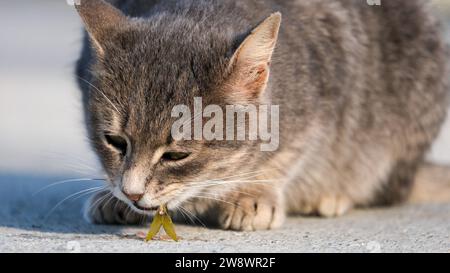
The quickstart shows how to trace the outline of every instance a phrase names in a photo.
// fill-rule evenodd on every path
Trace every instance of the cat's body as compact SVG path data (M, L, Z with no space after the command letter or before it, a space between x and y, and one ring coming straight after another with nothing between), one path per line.
M424 155L437 135L445 117L449 99L446 49L435 22L420 0L384 0L381 6L369 6L365 0L338 0L192 1L166 1L120 0L113 3L128 15L142 18L129 26L112 10L100 19L79 7L80 13L88 27L94 45L92 51L87 41L78 67L90 135L111 180L129 196L137 195L152 206L179 198L173 208L181 203L184 209L207 221L211 220L221 227L242 230L263 229L281 226L285 212L331 216L340 215L355 206L391 204L407 199L412 189L416 173L423 163ZM165 142L170 110L177 103L191 104L194 96L203 96L207 102L224 104L216 90L223 92L230 80L245 81L228 70L231 57L243 58L260 50L269 50L264 61L270 62L270 77L266 88L265 67L253 78L259 101L280 105L280 146L276 152L259 152L257 144L249 142L229 144L209 143L207 152L199 143L185 142L184 147L199 154L195 162L188 162L179 169L158 167L156 158L162 146L171 147ZM104 130L111 132L126 131L129 138L125 144L135 148L122 162L109 153L100 136ZM138 215L118 217L120 207L108 205L95 206L87 215L96 222L137 222ZM157 199L163 189L187 181L203 181L213 179L223 180L230 183L216 183L193 193L187 187L176 197ZM273 36L271 43L278 43L271 59L272 48L245 50L248 43L267 28ZM276 10L283 14L283 22L278 34L279 16L274 14L249 35L251 30ZM116 20L116 32L110 28L98 29L92 25L107 22ZM134 192L140 182L152 198ZM88 80L105 94L92 96L92 87ZM237 62L236 75L247 75ZM123 194L115 190L118 198L128 203ZM125 113L126 118L114 117L114 112ZM99 0L91 8L105 7ZM91 65L95 76L87 71ZM155 52L144 52L153 48Z

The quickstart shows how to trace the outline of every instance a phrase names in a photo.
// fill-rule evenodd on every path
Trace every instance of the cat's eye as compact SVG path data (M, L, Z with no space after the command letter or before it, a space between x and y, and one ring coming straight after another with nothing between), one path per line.
M127 147L128 145L126 139L120 136L116 135L109 134L105 134L105 139L107 143L116 149L123 155L125 155L127 151Z
M186 158L190 155L189 153L181 152L167 152L163 154L162 159L162 160L169 161L177 161L182 160Z

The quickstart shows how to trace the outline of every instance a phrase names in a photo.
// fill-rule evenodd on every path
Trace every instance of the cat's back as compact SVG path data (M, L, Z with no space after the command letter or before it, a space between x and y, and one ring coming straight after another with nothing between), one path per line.
M397 120L390 115L397 115L407 124L411 118L431 111L437 120L441 120L448 103L448 54L439 23L431 12L429 2L424 0L398 0L382 1L381 5L369 5L366 0L341 0L331 1L325 0L297 1L267 0L266 6L283 11L283 24L274 63L273 76L276 85L283 87L275 95L286 100L280 99L280 103L286 102L286 108L295 110L291 102L302 103L298 98L314 97L313 101L323 100L328 105L335 105L334 112L339 111L339 101L346 105L351 101L363 104L367 111L386 111L386 121ZM372 110L371 104L381 106Z

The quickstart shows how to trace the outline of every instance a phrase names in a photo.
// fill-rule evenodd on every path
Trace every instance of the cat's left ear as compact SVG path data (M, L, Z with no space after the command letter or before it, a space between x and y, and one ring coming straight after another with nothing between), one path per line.
M281 21L281 13L277 12L270 16L261 23L248 35L235 52L231 59L229 66L230 75L229 84L232 88L232 96L236 99L257 99L265 89L269 78L270 65L273 53L277 42Z
M111 37L113 33L118 31L124 26L128 24L128 18L118 9L103 0L83 0L75 6L86 27L86 29L97 52L100 56L104 54L104 46Z

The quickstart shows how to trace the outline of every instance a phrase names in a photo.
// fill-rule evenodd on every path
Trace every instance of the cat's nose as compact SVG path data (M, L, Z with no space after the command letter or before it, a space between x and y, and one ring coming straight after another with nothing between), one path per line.
M143 196L143 194L128 194L125 192L124 191L125 196L130 200L134 202L136 202L140 200Z

